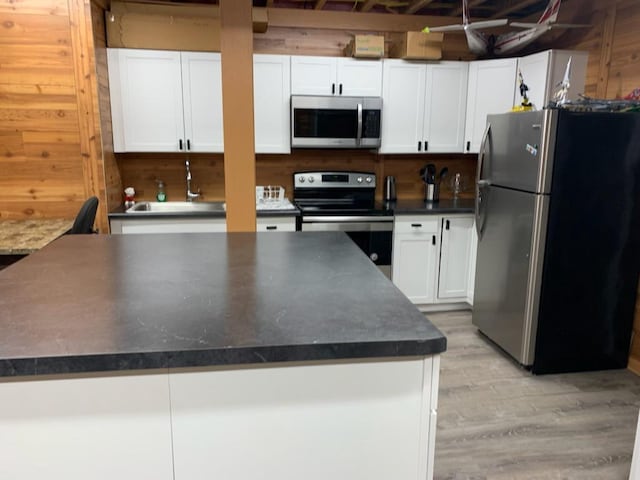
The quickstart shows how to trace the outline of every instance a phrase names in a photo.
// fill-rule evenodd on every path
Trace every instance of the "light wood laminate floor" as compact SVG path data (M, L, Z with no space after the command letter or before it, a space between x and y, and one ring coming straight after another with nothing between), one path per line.
M471 311L431 313L426 315L448 338L448 348L441 358L441 366L435 458L435 479L581 479L628 479L640 403L640 378L627 370L622 370L535 376L524 370L478 333L471 323Z

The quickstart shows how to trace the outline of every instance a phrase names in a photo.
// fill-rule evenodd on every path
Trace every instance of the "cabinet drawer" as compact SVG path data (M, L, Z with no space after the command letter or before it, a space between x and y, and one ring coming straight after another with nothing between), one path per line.
M394 225L394 232L397 233L430 233L428 234L438 233L439 229L439 217L435 215L433 216L397 216Z
M292 232L296 230L296 217L290 216L292 217L257 217L257 232L264 232L281 231Z

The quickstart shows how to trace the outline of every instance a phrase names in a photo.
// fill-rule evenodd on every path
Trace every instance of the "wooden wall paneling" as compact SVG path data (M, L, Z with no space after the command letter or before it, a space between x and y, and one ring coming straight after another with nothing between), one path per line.
M19 3L5 2L0 4L0 60L3 69L0 78L0 170L0 218L61 217L74 218L83 197L83 174L78 161L80 136L78 130L78 115L68 7L67 1L25 0Z
M136 192L136 201L155 201L158 180L162 180L165 184L167 200L172 201L184 201L186 197L186 176L185 163L186 155L182 153L161 154L153 153L118 153L116 157L123 187L132 186ZM225 193L224 159L222 154L199 154L189 154L192 177L192 189L200 189L202 196L199 201L225 201Z
M638 25L640 25L640 1L619 1L616 7L616 16L609 72L609 79L607 83L606 98L617 98L625 96L635 88L640 87L640 36L638 32Z
M98 91L95 97L97 118L96 122L101 133L102 154L104 166L105 192L107 211L111 211L123 204L123 187L120 173L113 149L113 144L107 59L105 19L103 7L92 2L92 17L96 70Z
M616 19L616 5L610 7L606 10L603 24L602 41L601 49L599 59L599 64L597 81L596 96L598 98L605 98L607 93L607 88L609 77L609 73L611 58L613 43L613 37L615 29Z
M250 232L256 230L255 187L256 183L253 112L253 53L252 2L248 0L220 0L223 113L226 209L227 215L227 232Z
M73 58L75 75L78 116L78 126L80 134L80 157L83 170L84 188L84 197L97 196L100 202L98 208L95 224L98 229L103 232L108 232L107 204L106 197L104 171L104 165L102 157L102 142L99 124L99 114L95 100L98 94L93 37L93 27L91 19L91 5L90 0L69 0Z

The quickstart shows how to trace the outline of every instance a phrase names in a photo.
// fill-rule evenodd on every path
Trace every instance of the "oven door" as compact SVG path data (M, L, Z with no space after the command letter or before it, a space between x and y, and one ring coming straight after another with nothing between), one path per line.
M393 229L393 217L359 216L343 216L329 217L325 216L307 217L303 216L301 224L301 231L344 231L378 267L387 277L391 278L392 241Z

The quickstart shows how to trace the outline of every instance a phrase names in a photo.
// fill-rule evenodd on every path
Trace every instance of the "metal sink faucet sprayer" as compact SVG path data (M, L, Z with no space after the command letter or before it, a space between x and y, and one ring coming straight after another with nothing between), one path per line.
M190 202L197 198L201 195L199 188L197 192L191 192L191 185L192 175L191 175L189 159L185 159L186 175L186 201Z

